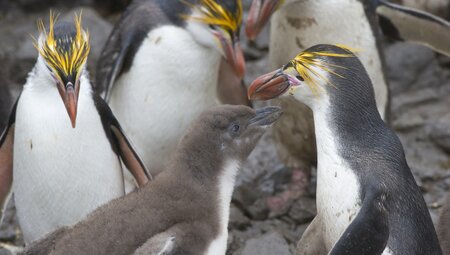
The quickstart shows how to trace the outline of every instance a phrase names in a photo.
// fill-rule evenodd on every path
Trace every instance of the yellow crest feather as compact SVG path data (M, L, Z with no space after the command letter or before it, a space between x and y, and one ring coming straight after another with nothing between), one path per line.
M73 38L55 39L54 28L56 22L59 16L50 11L49 29L47 33L43 20L38 20L37 25L40 35L39 41L34 38L34 45L47 64L52 70L55 75L57 75L60 80L62 80L62 76L79 75L82 67L85 63L90 50L89 39L89 33L82 28L82 24L81 11L79 15L75 14L74 21L76 30L76 34ZM70 43L69 47L65 49L61 45L64 43ZM63 40L69 40L64 42Z
M325 83L335 87L334 84L325 77L318 72L313 69L318 68L328 73L330 73L341 78L345 78L331 69L332 68L338 68L347 69L346 67L329 63L322 60L318 57L331 57L342 58L355 57L350 47L339 45L334 45L336 46L350 52L351 53L338 53L323 51L304 51L297 55L290 63L304 80L310 88L314 94L318 94L320 86L317 81L318 79L324 81Z
M184 18L193 20L207 24L221 26L227 30L235 32L239 30L242 22L243 13L243 9L241 0L237 0L238 7L236 13L232 13L225 9L222 5L218 4L215 0L200 0L200 5L195 5L184 0L180 0L180 1L203 14L203 17L193 17L185 15L181 16Z

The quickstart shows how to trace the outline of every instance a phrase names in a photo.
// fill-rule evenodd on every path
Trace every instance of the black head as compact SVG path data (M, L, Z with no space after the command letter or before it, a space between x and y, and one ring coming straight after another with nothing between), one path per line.
M62 22L57 22L57 17L50 14L50 21L49 30L47 31L42 21L38 21L38 27L40 31L40 35L39 39L35 41L35 45L42 60L56 83L58 90L63 100L72 123L72 126L75 127L78 97L80 86L80 77L83 73L90 49L88 33L81 27L81 16L75 16L74 23Z

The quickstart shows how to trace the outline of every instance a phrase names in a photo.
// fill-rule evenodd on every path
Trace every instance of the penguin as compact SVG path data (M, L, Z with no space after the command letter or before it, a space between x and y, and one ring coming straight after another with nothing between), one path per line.
M315 44L326 43L347 45L361 51L360 58L366 69L374 85L377 107L383 119L389 121L389 90L384 72L383 51L381 47L380 22L386 33L394 38L425 43L435 49L450 55L450 27L448 23L441 19L428 14L388 3L384 1L366 0L350 0L340 1L318 0L311 1L281 0L253 0L249 13L246 28L246 34L251 39L255 38L272 15L270 33L269 60L271 68L279 67L289 60L295 57L297 53ZM303 174L306 180L310 177L310 169L316 164L316 153L312 113L306 105L289 98L282 98L277 103L285 109L283 119L275 124L273 130L273 138L281 160L288 167Z
M439 218L437 226L437 232L438 236L442 249L444 255L450 255L450 193L447 197L440 215Z
M398 137L384 122L377 108L372 82L361 61L348 48L332 45L316 45L299 54L280 69L257 78L249 87L249 97L254 100L266 100L278 97L290 97L307 105L313 113L317 146L317 189L316 193L317 215L304 233L297 246L296 254L388 254L433 255L442 254L434 227L425 202L406 161L402 145Z
M178 140L194 118L204 110L219 103L220 99L229 98L227 93L237 88L238 100L247 100L246 89L241 88L240 81L245 71L244 57L239 42L239 32L242 21L242 4L240 0L134 0L114 28L101 55L97 70L97 83L100 90L105 90L105 97L126 132L135 143L137 149L153 175L159 173L175 150ZM237 80L219 80L220 69L228 67L221 64L221 58L225 58L233 71L229 75L238 76ZM218 91L224 91L225 95L217 95ZM244 94L239 96L239 91Z
M111 200L124 195L124 182L120 159L124 162L140 187L146 184L151 178L147 170L106 103L99 97L94 95L85 66L90 47L88 34L81 26L81 15L75 15L74 23L57 22L57 17L51 13L48 32L42 21L38 22L41 36L34 42L39 53L35 67L29 75L22 92L13 109L6 129L0 139L0 205L3 211L11 191L13 191L18 218L24 238L27 244L62 226L74 224L99 206Z
M115 255L124 254L142 254L225 255L227 244L229 209L236 176L240 167L251 152L266 129L282 115L279 107L266 107L256 111L246 106L223 105L214 107L201 114L193 123L181 140L167 169L163 171L149 184L135 192L130 193L101 207L75 226L62 228L27 247L23 254L62 254L66 255L77 254Z

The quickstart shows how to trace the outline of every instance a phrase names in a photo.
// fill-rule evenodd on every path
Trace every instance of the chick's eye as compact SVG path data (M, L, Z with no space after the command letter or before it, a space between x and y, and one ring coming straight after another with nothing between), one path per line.
M302 77L299 75L297 75L296 78L301 81L304 81L303 77Z
M232 132L237 133L239 132L240 128L241 127L237 124L234 124L232 127Z
M216 29L215 26L210 24L209 27L211 30L215 30Z

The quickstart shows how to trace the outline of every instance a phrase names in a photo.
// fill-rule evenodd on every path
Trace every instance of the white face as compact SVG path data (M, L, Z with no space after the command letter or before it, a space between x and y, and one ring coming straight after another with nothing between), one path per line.
M286 92L281 95L281 97L292 96L297 100L307 105L312 109L316 106L321 102L320 98L327 93L326 86L331 86L326 82L330 80L329 74L320 68L316 68L312 67L312 73L316 73L316 75L311 75L311 79L310 84L312 81L315 85L308 84L297 71L294 67L289 67L282 71L288 78L290 86Z
M206 47L215 49L224 57L226 57L222 44L219 40L218 35L222 35L227 40L231 41L230 35L225 31L219 27L210 25L194 20L188 19L187 21L187 25L186 29L190 32L194 39L200 44ZM196 10L194 10L191 16L195 19L195 17L200 18L203 14Z

